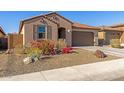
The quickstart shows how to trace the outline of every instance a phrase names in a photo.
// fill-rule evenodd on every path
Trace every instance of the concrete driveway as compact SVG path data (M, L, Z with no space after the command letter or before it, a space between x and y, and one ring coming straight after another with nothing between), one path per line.
M89 46L85 47L77 47L80 48L92 51L96 51L97 49L101 50L107 54L114 55L114 56L123 57L124 59L124 49L121 49L113 48L105 46L101 47L97 46Z

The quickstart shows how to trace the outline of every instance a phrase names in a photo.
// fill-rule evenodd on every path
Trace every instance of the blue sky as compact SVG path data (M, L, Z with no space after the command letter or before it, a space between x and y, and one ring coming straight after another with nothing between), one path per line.
M80 23L89 25L93 26L108 25L117 24L124 23L124 12L120 11L112 11L114 12L106 11L59 11L58 13L74 22L80 22ZM41 11L17 11L19 12L15 11L5 11L7 12L1 11L0 14L0 24L3 28L6 33L17 32L18 32L19 26L20 21L27 18L41 14L47 13L49 12Z

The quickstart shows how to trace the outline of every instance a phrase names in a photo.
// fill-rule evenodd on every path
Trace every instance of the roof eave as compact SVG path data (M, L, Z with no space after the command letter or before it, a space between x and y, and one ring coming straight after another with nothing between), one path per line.
M73 26L73 28L80 29L85 29L96 30L100 30L100 28L91 28L81 27L77 27Z
M58 25L57 23L49 19L43 15L42 15L35 17L24 20L23 19L20 23L19 30L19 35L21 31L23 26L24 22L32 20L36 18L43 17L48 20Z
M52 12L52 13L45 14L45 16L53 14L55 14L61 17L67 21L73 24L73 22L62 16L56 12Z

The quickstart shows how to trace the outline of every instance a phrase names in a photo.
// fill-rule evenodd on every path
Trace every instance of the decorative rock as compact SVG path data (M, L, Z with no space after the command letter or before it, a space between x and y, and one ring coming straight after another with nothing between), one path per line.
M13 50L12 49L8 49L5 53L5 54L9 54L13 53Z
M108 56L105 54L103 54L105 53L100 50L96 50L95 52L95 56L99 58L104 58Z
M30 57L28 57L23 60L24 64L28 64L32 62L32 58Z
M36 62L39 60L36 56L34 59L33 57L33 61Z

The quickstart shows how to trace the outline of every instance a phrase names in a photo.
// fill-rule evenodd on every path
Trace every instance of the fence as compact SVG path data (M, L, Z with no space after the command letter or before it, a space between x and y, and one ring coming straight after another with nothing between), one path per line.
M16 47L17 46L23 46L23 35L19 34L8 34L8 49L11 49Z

